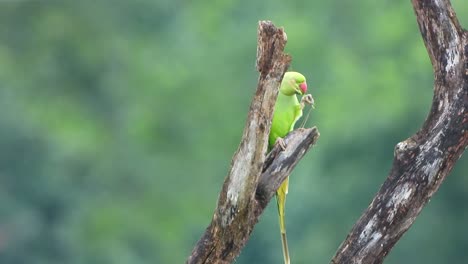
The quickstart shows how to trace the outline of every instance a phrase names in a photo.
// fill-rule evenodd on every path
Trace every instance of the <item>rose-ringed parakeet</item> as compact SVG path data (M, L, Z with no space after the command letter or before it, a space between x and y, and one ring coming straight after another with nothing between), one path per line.
M286 72L283 78L275 106L269 139L269 149L271 149L277 142L284 150L285 146L283 139L288 133L294 129L294 125L301 116L305 103L313 104L313 97L309 94L303 97L300 103L295 95L304 95L307 90L306 78L301 74L297 72ZM284 259L285 264L289 264L290 262L289 254L286 236L285 218L285 200L288 189L289 177L287 177L276 192L277 203Z

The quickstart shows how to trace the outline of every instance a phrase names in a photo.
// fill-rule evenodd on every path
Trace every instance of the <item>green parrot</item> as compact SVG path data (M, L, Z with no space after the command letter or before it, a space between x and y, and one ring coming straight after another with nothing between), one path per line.
M306 78L301 74L297 72L286 72L283 78L275 106L269 139L269 150L277 143L285 150L285 144L283 139L288 133L294 129L294 125L302 115L302 111L306 103L313 105L313 97L309 94L305 95L307 88ZM285 218L285 201L288 190L289 177L284 180L276 193L278 211L281 236L283 249L284 263L289 264L290 260L286 236ZM304 95L299 103L296 95Z

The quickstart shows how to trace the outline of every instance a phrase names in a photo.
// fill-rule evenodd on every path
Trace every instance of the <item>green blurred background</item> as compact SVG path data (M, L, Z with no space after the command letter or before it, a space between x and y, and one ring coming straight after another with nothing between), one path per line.
M193 1L158 0L154 1L78 1L0 0L0 263L10 264L75 263L123 264L138 263L183 263L210 220L232 156L238 145L258 75L255 68L257 20L268 19L285 28L289 41L286 49L293 57L292 69L304 73L317 103L307 126L317 125L321 133L318 144L301 162L292 175L287 207L287 219L292 260L296 263L328 263L337 248L384 181L392 162L394 145L417 131L428 113L432 96L432 69L419 32L410 1L335 1L249 1L245 0ZM465 155L457 164L452 174L388 257L386 263L468 263L468 204L468 160ZM282 263L281 250L275 205L271 202L236 263ZM462 24L468 25L468 1L453 0Z

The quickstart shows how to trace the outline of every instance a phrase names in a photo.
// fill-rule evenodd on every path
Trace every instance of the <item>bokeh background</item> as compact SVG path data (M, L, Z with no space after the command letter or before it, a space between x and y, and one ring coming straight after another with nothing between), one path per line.
M337 0L323 1L265 1L229 0L207 1L150 0L80 1L0 0L0 263L11 264L92 264L183 263L210 220L232 156L238 145L258 76L255 67L257 20L268 19L284 27L288 35L287 52L293 56L292 69L304 73L317 104L307 125L317 125L321 133L317 146L302 160L292 175L287 206L287 220L291 253L294 263L328 263L337 248L384 181L391 165L394 145L417 131L428 113L432 96L432 69L419 32L410 1ZM414 224L389 255L385 263L468 263L468 158L464 156ZM281 247L274 201L261 218L237 263L282 263ZM452 0L462 24L468 25L468 1Z

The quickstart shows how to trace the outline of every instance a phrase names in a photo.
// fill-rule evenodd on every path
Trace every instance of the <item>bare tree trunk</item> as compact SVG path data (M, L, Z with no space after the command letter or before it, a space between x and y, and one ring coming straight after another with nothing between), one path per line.
M212 221L188 258L187 263L231 263L246 243L260 215L282 182L291 172L297 163L315 142L319 135L317 128L297 130L287 136L285 140L287 146L285 151L279 151L279 147L274 148L266 158L265 154L267 149L273 111L282 78L289 65L291 58L283 53L286 42L286 35L283 30L275 27L270 21L260 21L258 30L257 69L260 73L257 90L251 105L243 135L240 145L232 160L229 173L223 184Z
M382 263L384 259L403 234L407 231L428 201L438 189L466 148L468 143L468 33L461 28L449 0L412 0L420 30L422 35L433 66L435 80L433 101L431 110L422 128L414 135L408 139L396 145L394 162L388 177L368 208L355 225L332 259L331 263Z

